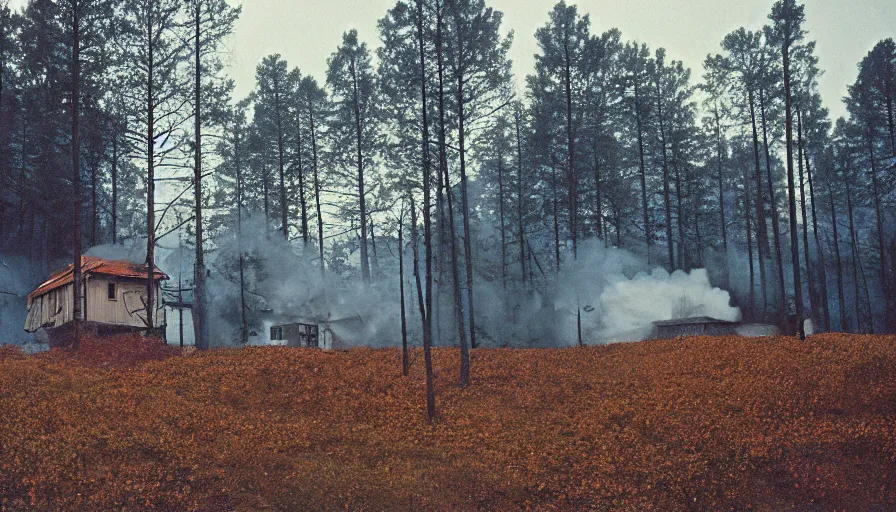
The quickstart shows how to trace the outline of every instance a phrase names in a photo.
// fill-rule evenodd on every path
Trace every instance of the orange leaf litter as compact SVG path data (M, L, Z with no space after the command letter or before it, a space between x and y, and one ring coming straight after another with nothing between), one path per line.
M544 350L474 350L472 387L457 389L457 350L438 349L434 352L439 419L432 425L426 423L421 353L417 355L410 379L400 377L400 351L361 349L339 352L278 348L235 349L188 355L135 336L85 341L77 355L64 349L28 358L13 348L0 348L0 510L8 511L501 510L896 510L896 337L824 335L802 342L792 339L695 338L587 348Z

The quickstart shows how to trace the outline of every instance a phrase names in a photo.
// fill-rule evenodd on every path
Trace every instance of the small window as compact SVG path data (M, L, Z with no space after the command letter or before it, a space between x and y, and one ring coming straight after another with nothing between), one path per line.
M282 341L283 339L283 331L282 327L271 327L271 341Z
M108 300L112 301L116 301L117 299L117 288L116 283L108 283L107 288L107 296Z

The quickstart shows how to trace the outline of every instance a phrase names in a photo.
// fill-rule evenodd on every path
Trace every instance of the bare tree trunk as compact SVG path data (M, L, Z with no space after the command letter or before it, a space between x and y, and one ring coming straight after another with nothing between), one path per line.
M764 198L761 175L758 134L755 109L754 93L751 88L748 93L752 132L755 167L756 197L756 204L757 224L756 228L757 236L757 246L763 307L763 313L768 314L768 281L766 269L767 258L770 251L767 233L767 225L765 215Z
M839 228L835 203L831 183L827 182L827 188L833 233L833 240L834 254L837 267L838 314L839 318L838 324L841 331L848 332L849 328L847 323L848 318L845 312L845 297L843 276L842 259L839 245L840 243L838 231Z
M423 13L422 0L417 0L417 27L420 57L421 111L423 123L421 138L421 154L423 166L422 184L424 192L424 239L426 254L426 300L423 321L424 353L426 377L426 386L427 408L428 418L432 421L435 416L435 401L433 383L433 375L431 352L433 324L432 320L433 302L433 249L431 211L430 212L432 178L431 173L431 157L429 147L429 115L427 103L427 82L423 25Z
M270 229L270 201L269 197L270 193L269 179L269 175L267 167L267 155L265 150L263 150L261 171L262 171L263 202L263 206L266 224L265 228L266 232Z
M454 294L454 312L458 327L459 344L462 348L461 353L461 379L463 380L464 367L469 368L468 351L463 349L467 344L465 319L463 314L458 259L456 225L454 217L453 194L447 160L447 134L445 98L445 92L443 48L443 11L444 3L439 2L436 9L437 17L437 37L436 42L439 91L439 114L440 118L439 147L440 172L443 176L446 191L452 271Z
M602 207L601 185L602 181L601 172L601 164L598 149L597 138L595 144L594 156L595 162L594 172L595 186L595 232L598 239L605 239L603 226Z
M515 111L515 121L517 152L517 213L520 256L521 284L526 285L526 265L525 242L525 236L523 218L523 163L521 127L522 121L520 111Z
M750 217L751 205L751 200L750 181L747 169L744 168L743 182L744 190L744 214L746 233L746 240L748 252L748 258L750 282L749 291L750 308L755 315L756 309L755 286L755 271L753 253L751 215Z
M665 122L662 108L660 71L658 68L655 81L656 87L656 94L658 118L660 130L660 142L662 146L663 190L664 205L666 220L666 229L669 269L670 273L676 268L674 243L672 225L671 195L670 190L670 184L666 134L665 129Z
M578 208L578 176L575 156L575 136L573 126L571 71L571 59L567 41L564 45L564 81L566 105L566 121L568 161L567 178L570 235L572 242L573 258L577 260Z
M803 336L802 323L805 315L804 310L801 271L800 266L795 188L795 181L793 161L793 123L791 105L790 49L791 41L789 33L784 37L783 50L783 67L785 94L785 126L787 170L789 205L790 238L793 273L795 315L800 325L799 332Z
M808 310L815 321L821 318L819 306L818 293L812 269L812 259L809 252L808 219L805 198L806 194L803 164L804 146L804 142L802 136L802 115L800 106L798 104L796 108L797 116L797 143L798 149L797 153L799 185L800 189L800 211L802 222L802 236L803 246L806 264L806 273L810 299L810 304Z
M365 283L369 284L371 278L369 257L368 254L368 234L365 184L362 139L362 130L359 93L355 58L353 56L350 65L350 71L352 76L353 88L353 99L355 114L355 121L358 181L358 187L360 214L361 232L360 236L361 266L362 278Z
M561 256L560 245L558 195L556 173L556 164L553 155L551 155L551 185L552 191L553 213L554 240L555 254L555 270L559 275L561 263Z
M111 176L112 196L111 201L112 219L112 241L113 245L117 245L118 237L118 173L117 169L118 159L118 134L117 131L113 135L112 141L113 145L112 167Z
M679 237L678 256L678 267L690 272L689 256L687 252L687 247L684 226L685 221L683 205L682 204L681 175L679 171L677 151L673 151L673 156L672 165L674 173L676 196L677 224Z
M831 318L828 289L826 257L820 239L818 224L818 219L814 189L812 170L808 150L804 149L805 162L811 207L812 223L817 256L819 260L819 266L821 270L817 275L819 276L820 292L820 301L821 311L826 331L831 332Z
M419 312L424 323L426 322L427 314L423 288L419 270L420 266L419 261L419 241L416 203L412 194L410 194L411 231L412 241L411 240L413 259L413 275L414 275L418 302Z
M724 185L723 181L724 167L724 149L722 136L721 132L720 117L718 106L716 103L713 114L715 118L716 129L717 155L718 163L717 178L719 194L720 219L723 249L726 253L728 248L727 223L725 208ZM728 278L728 273L726 270L725 280L727 288Z
M499 149L498 164L498 178L499 192L498 196L499 210L500 233L501 241L501 265L502 285L505 290L507 287L507 251L506 230L504 200L504 181L503 154Z
M807 173L810 195L813 229L816 247L816 251L818 255L821 269L821 300L823 308L822 312L824 317L826 331L831 332L831 317L829 300L828 285L826 274L827 269L825 254L821 242L819 234L817 209L816 208L816 197L814 193L814 188L811 168L807 154L806 159Z
M642 204L644 227L646 246L647 249L646 258L649 267L651 260L651 234L649 222L649 218L647 194L645 161L643 135L643 129L640 108L640 86L636 79L634 84L635 98L635 109L639 155L640 175L640 180L642 196Z
M277 132L278 165L279 175L279 185L281 224L281 229L285 240L289 243L289 205L286 192L285 179L285 155L284 138L280 97L280 89L281 85L277 74L275 72L274 77L275 119Z
M243 199L243 187L240 140L241 133L238 128L234 134L234 150L237 184L237 226L238 248L239 255L238 260L240 284L241 326L240 332L242 344L247 344L249 340L248 322L247 315L247 306L245 292L245 267L242 243L242 221Z
M854 282L854 288L856 332L859 333L863 332L861 325L862 319L860 311L860 286L858 268L859 251L857 245L857 238L855 226L851 186L849 180L852 178L848 175L846 179L847 201L847 209L849 224L849 231L852 261L852 270Z
M204 243L202 193L202 136L201 79L202 75L201 58L202 53L201 38L201 0L194 0L194 14L195 42L194 55L195 59L194 110L195 133L194 174L195 222L195 245L196 257L194 273L194 301L192 313L196 346L199 350L207 350L209 346L209 327L207 323L206 283L206 269L204 259ZM282 144L281 146L281 179L282 177Z
M154 75L154 65L155 39L152 28L152 16L148 15L146 22L146 32L148 51L147 80L147 217L147 257L146 308L147 328L151 332L154 328L154 278L155 256L155 177L154 158L155 132Z
M318 172L318 162L317 137L313 103L309 97L309 103L308 107L309 111L310 132L312 140L312 165L315 194L315 204L316 210L319 252L321 273L325 273L324 250L324 232L322 215L321 196L321 187Z
M99 159L94 150L91 150L89 154L91 155L89 163L91 170L91 223L90 246L93 247L97 245L97 230L99 222L98 207L98 179L97 172L99 164Z
M80 346L80 338L82 311L82 220L80 161L80 88L81 74L80 51L80 18L79 5L76 1L72 3L72 27L73 31L71 63L72 82L71 87L71 116L72 138L71 142L73 221L72 239L73 261L73 344L76 349Z
M781 314L784 315L786 300L786 288L784 272L783 254L781 240L780 221L772 171L771 155L767 132L767 128L764 90L761 86L759 89L760 97L760 110L766 166L767 182L767 188L769 195L769 201L772 220L773 238L775 250L779 297Z
M466 270L465 274L467 287L467 308L469 320L470 348L476 349L474 290L473 285L474 277L473 273L472 250L468 189L468 182L466 164L466 122L465 71L463 62L459 62L456 69L458 113L458 148L460 163L461 187L461 203L463 222L465 264ZM464 44L461 27L459 18L456 23L458 55L464 55ZM461 384L462 388L470 382L462 380ZM462 346L461 350L465 352L466 348Z
M402 340L402 375L407 377L409 370L408 343L407 326L406 308L404 278L405 274L404 267L404 240L403 236L404 220L404 207L402 207L402 214L399 219L398 232L399 273L400 311L401 328Z
M886 303L888 324L896 324L896 312L894 312L893 300L890 293L890 278L887 266L886 248L884 230L884 218L882 213L881 196L878 173L876 166L873 143L869 125L869 132L867 138L867 146L871 169L873 196L874 202L880 264L881 285L885 298ZM886 327L893 327L889 325Z
M301 214L301 223L303 244L307 246L309 242L307 205L306 198L304 168L302 154L303 145L302 141L301 116L296 116L297 120L297 169L299 189L299 198Z

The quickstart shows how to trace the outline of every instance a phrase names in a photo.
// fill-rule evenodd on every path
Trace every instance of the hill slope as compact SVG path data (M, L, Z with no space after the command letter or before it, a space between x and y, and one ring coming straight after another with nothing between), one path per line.
M440 349L435 352L440 420L430 427L424 420L421 353L408 380L401 377L398 350L331 352L270 348L219 351L184 357L135 339L118 340L127 356L119 360L111 342L88 342L77 358L63 351L27 358L10 349L0 349L0 502L2 510L345 510L469 510L473 509L600 510L868 510L896 508L896 337L826 335L804 343L791 339L705 338L565 350L474 350L472 388L456 389L457 351Z

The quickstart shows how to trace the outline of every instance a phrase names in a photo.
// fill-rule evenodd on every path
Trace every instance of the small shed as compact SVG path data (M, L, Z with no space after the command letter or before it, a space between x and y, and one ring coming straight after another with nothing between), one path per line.
M694 318L679 319L654 322L651 339L669 339L681 337L700 336L717 336L736 335L739 323L715 319L710 317L692 317Z
M298 323L289 324L275 325L270 328L270 340L273 342L284 342L285 346L296 348L321 348L320 330L318 325Z
M160 283L170 278L155 266L153 270L153 279L155 284L153 302L153 326L148 326L146 284L149 276L148 267L144 264L84 256L81 261L82 279L82 309L84 321L102 330L115 332L165 329L165 307ZM73 264L54 273L27 297L28 313L25 324L25 331L33 333L41 329L54 330L69 325L73 319Z

